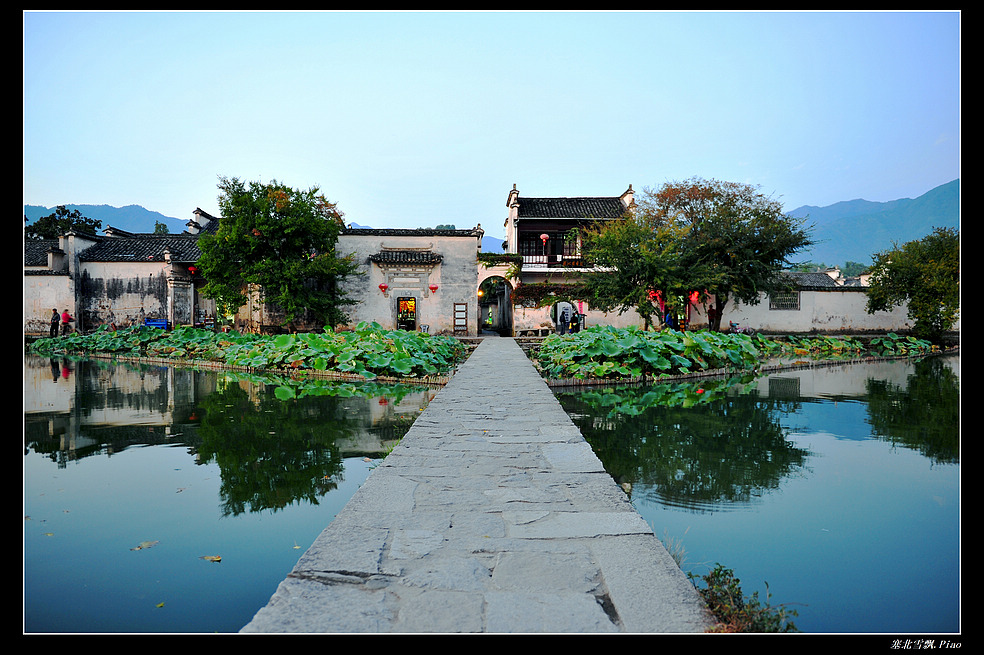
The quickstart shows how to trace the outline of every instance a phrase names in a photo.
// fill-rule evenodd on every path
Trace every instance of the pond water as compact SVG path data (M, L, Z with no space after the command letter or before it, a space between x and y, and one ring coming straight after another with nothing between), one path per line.
M894 361L786 371L757 378L736 378L630 388L556 390L557 396L614 478L629 491L633 504L671 551L681 552L683 569L700 577L719 563L733 570L747 596L757 591L760 599L798 612L791 620L800 631L814 633L955 633L960 631L960 494L959 355L919 361Z
M301 395L267 379L222 372L29 357L25 361L24 412L24 631L28 633L186 633L237 632L263 607L302 554L360 486L388 446L399 440L436 392L434 388L394 385L318 383Z

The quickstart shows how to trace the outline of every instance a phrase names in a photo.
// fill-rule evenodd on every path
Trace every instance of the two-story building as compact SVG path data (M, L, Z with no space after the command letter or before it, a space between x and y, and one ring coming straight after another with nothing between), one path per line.
M583 325L608 324L622 327L643 324L636 313L606 313L591 308L584 299L571 297L559 286L575 281L579 275L588 270L581 257L581 243L576 229L599 222L620 220L634 205L634 192L631 185L619 196L543 197L524 197L514 185L507 195L506 205L508 213L504 223L506 238L503 249L522 258L519 277L509 277L516 269L506 264L487 268L479 273L480 283L490 277L506 278L503 297L497 299L498 321L510 321L513 334L543 334L554 330L559 313L566 309L584 316ZM503 305L510 307L511 316L502 311Z

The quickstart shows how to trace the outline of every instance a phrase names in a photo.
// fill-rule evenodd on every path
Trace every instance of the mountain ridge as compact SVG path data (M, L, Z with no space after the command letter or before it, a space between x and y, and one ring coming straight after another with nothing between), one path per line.
M812 236L817 244L796 254L797 259L832 265L852 261L865 264L870 263L874 254L892 248L895 243L900 244L926 237L936 227L960 229L960 200L959 179L938 186L915 198L906 198L883 202L870 201L859 199L839 202L823 207L805 205L786 213L790 216L807 220L805 224L813 226Z
M922 238L938 227L960 229L959 178L936 187L917 197L880 202L857 199L837 202L824 207L805 205L787 212L789 216L806 220L806 226L813 226L812 235L816 245L795 254L796 261L841 265L849 261L868 264L875 253L891 248L894 243L903 243ZM102 230L110 226L132 232L152 232L156 221L164 222L172 233L182 233L188 220L170 217L134 204L119 208L108 205L65 204L70 211L77 209L82 215L102 222ZM35 205L24 205L24 215L29 222L53 213L56 209ZM503 239L487 236L483 238L482 251L500 253Z

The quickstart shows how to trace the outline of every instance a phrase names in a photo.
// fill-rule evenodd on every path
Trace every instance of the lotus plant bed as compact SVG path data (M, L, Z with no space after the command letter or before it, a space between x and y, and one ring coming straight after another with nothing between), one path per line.
M849 336L772 337L704 331L646 331L636 327L618 328L607 326L592 326L574 334L549 336L529 351L530 359L549 383L555 386L600 383L644 383L665 378L689 378L731 374L735 372L830 365L856 361L869 361L875 358L920 356L940 351L927 341L890 334L864 341Z
M376 323L361 322L351 331L333 331L328 328L319 333L298 333L272 336L228 332L224 333L189 327L179 327L169 331L143 325L114 330L104 326L89 334L75 334L35 340L28 349L36 355L102 357L228 368L250 371L264 371L357 380L394 380L435 384L445 384L456 366L468 357L469 347L453 337L398 330L385 330Z

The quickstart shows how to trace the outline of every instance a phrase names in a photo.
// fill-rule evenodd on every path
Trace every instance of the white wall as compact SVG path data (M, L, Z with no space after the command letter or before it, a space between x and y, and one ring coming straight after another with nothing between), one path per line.
M768 298L764 296L758 305L739 304L732 300L725 308L721 325L725 329L730 321L758 330L769 331L809 332L814 330L822 332L883 330L887 331L911 329L906 306L897 307L890 311L868 314L866 310L867 296L861 288L854 287L827 291L800 291L800 310L770 310Z
M353 254L364 275L347 279L343 284L348 297L359 304L344 307L350 318L348 325L352 327L361 321L378 322L384 329L396 329L397 297L410 296L417 298L417 325L428 325L430 334L452 334L454 330L454 303L466 303L468 315L468 336L477 334L478 241L476 236L441 236L430 233L419 235L397 235L380 230L370 234L341 234L336 245L336 252L340 255ZM432 266L400 267L380 266L368 261L368 257L385 249L428 249L443 256L441 263ZM379 283L388 283L388 289L384 292L379 289ZM437 284L437 292L430 292L430 284Z

